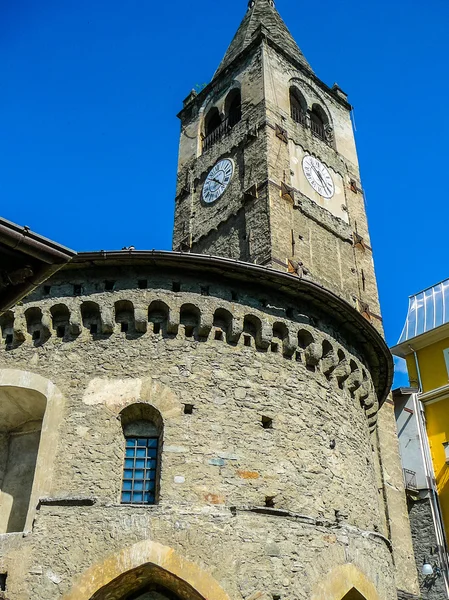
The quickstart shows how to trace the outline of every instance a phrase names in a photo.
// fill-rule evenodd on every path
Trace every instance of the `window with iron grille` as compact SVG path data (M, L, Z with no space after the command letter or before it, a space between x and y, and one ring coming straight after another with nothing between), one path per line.
M126 437L126 443L125 460L121 499L122 503L131 504L154 504L156 500L156 485L158 461L158 450L159 442L158 437L139 438L135 437Z
M163 422L162 417L155 407L146 403L135 403L125 408L120 414L124 440L124 457L123 476L121 490L121 503L133 505L150 505L158 503L161 455L163 436Z

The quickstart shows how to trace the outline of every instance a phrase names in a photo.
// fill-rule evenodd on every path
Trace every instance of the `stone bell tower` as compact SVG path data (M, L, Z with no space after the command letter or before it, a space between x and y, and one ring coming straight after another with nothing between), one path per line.
M194 91L187 97L179 115L182 125L180 145L173 249L177 250L223 256L267 266L309 278L325 286L346 299L376 325L380 326L378 297L355 143L347 95L335 84L331 89L317 77L288 30L271 0L252 0L241 24L211 82L197 95ZM226 176L218 164L215 179L211 170L224 158L229 170Z

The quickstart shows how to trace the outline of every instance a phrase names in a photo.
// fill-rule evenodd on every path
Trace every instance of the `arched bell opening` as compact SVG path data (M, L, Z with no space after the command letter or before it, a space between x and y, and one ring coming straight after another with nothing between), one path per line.
M326 113L322 107L318 104L313 104L312 109L310 112L310 125L312 134L326 142L330 144L333 140L330 127L329 119Z
M293 120L307 127L308 122L307 111L307 103L303 95L299 91L296 87L292 86L290 89L290 100L291 116Z
M205 120L205 136L206 138L219 128L222 122L222 120L218 108L214 107L207 113Z
M225 113L228 124L230 128L234 127L241 119L242 115L241 96L241 92L239 88L235 88L231 90L226 98L225 105Z
M103 587L92 595L90 600L204 600L206 599L185 581L155 564L148 563L124 573Z

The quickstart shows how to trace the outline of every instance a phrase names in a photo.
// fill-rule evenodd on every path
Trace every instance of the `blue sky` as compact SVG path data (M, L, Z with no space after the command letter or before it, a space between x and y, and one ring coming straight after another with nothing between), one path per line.
M247 0L210 1L90 0L0 0L0 71L2 92L0 96L0 214L79 251L120 248L132 244L141 249L170 249L171 242L179 125L176 115L191 88L209 81L246 11ZM447 118L449 37L449 3L445 0L377 0L373 2L324 0L315 5L298 0L277 0L278 9L318 76L331 86L335 81L346 91L355 109L356 135L388 343L396 343L406 315L407 296L448 276L446 232L449 214L449 181L447 170L449 127Z

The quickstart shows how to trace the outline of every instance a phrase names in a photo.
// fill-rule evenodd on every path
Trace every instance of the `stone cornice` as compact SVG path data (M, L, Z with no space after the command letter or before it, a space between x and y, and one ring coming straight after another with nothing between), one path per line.
M201 275L216 276L225 284L232 281L267 288L294 298L301 302L311 303L324 314L328 315L339 329L361 350L371 371L379 400L382 404L390 390L393 372L393 361L387 345L382 337L376 330L357 310L344 300L329 290L313 281L266 267L226 258L180 252L123 250L125 251L79 253L63 271L107 266L146 265L166 271L167 269L186 273L201 273Z

